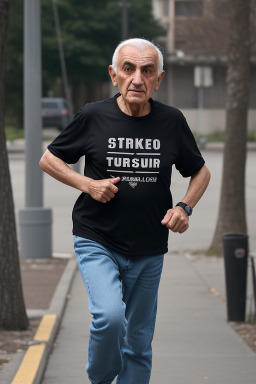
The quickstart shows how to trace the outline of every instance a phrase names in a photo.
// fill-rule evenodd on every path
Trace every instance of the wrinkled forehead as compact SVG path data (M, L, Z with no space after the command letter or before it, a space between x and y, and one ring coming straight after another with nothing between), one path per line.
M123 47L122 47L119 52L117 58L117 66L120 67L126 62L132 63L132 64L140 66L144 66L148 64L153 64L157 69L158 65L158 55L156 49L152 46L147 47L142 49L140 48L135 47L131 45L127 45Z

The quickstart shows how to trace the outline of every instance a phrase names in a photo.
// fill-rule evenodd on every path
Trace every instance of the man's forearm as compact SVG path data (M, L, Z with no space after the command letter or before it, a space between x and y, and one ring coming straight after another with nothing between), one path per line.
M203 166L195 175L191 177L190 183L186 194L182 201L193 208L197 203L200 199L204 193L209 183L210 179L210 173L207 167ZM188 229L189 225L189 218L187 214L182 207L178 206L168 210L165 216L161 222L162 224L167 226L167 228L174 232L184 233Z
M39 164L42 170L59 181L63 183L79 190L90 195L93 199L103 203L106 203L112 199L118 191L116 184L120 181L120 177L113 178L100 180L94 180L78 173L73 170L63 161L55 156L48 150L47 150L42 157Z
M89 183L90 179L78 173L73 170L62 160L53 155L48 149L42 157L39 164L41 169L48 174L59 181L63 183L79 190L88 194L89 190Z
M196 174L192 176L189 185L188 189L185 196L181 201L185 203L193 208L198 202L203 195L209 183L210 179L210 173L207 167L204 165Z

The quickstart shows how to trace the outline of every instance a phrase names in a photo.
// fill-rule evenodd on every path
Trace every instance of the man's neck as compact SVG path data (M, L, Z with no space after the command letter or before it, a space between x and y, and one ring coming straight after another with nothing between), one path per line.
M122 112L130 116L137 117L141 117L146 115L150 113L151 107L151 105L149 101L148 101L144 104L130 104L125 101L122 96L118 96L117 101L118 105Z

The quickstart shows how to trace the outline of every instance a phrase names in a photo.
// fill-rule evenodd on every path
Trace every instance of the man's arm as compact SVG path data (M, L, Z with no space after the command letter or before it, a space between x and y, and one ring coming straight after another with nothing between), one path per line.
M193 208L197 203L203 195L209 183L210 179L210 173L207 167L204 165L196 174L191 177L188 189L185 196L182 201ZM161 223L167 226L167 228L174 232L183 233L188 229L189 225L189 218L187 214L182 207L178 206L168 210L166 214Z
M101 180L94 180L90 178L84 176L78 173L73 170L62 160L55 156L48 150L46 150L41 159L39 163L40 168L45 172L59 181L65 184L75 188L85 193L90 194L92 198L98 201L105 203L111 200L115 195L118 191L118 188L114 185L120 181L119 177Z

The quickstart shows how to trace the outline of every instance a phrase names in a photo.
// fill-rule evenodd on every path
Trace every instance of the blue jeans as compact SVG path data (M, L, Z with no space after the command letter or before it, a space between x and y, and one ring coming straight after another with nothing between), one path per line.
M118 374L117 384L148 384L150 379L152 360L152 350L151 345L154 332L157 307L157 295L163 264L164 255L143 257L130 259L111 250L106 248L98 243L81 237L74 236L74 246L80 271L89 296L89 309L92 315L88 352L88 362L86 368L91 384L110 384Z

